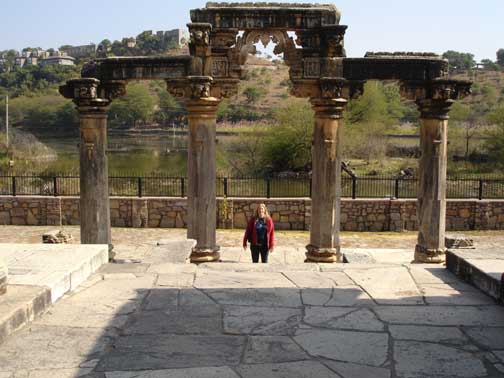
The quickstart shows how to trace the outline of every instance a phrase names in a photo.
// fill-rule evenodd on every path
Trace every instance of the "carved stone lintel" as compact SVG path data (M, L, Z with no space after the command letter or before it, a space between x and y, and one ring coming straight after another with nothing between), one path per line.
M343 256L339 248L319 248L313 245L306 245L306 262L325 263L341 263Z
M431 81L406 81L401 83L401 95L406 98L415 101L421 113L421 118L449 119L448 114L451 106L455 101L464 97L471 93L471 82L467 81L451 80L433 80Z
M180 98L186 100L195 100L202 99L211 98L211 92L213 79L209 76L189 76L184 80L167 80L167 88L170 93L175 97Z
M441 263L445 262L445 255L446 249L435 249L437 250L427 249L422 246L417 244L415 248L414 259L414 263Z

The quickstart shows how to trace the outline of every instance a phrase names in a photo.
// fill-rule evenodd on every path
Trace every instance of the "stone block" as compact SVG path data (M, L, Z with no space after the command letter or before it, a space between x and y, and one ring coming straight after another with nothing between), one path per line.
M3 225L9 225L11 221L11 217L9 212L7 211L3 211L1 212L0 213L0 224Z
M175 219L167 216L163 216L161 220L160 227L163 228L174 228L175 226Z

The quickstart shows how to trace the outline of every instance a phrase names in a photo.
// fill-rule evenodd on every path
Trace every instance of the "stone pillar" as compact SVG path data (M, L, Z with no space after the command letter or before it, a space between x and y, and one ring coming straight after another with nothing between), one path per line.
M7 289L7 279L8 271L7 266L4 259L0 256L0 296L6 293Z
M417 206L418 238L415 250L414 261L418 263L439 263L445 260L446 191L447 145L448 113L455 100L462 98L470 93L471 82L455 80L436 79L423 81L406 81L401 83L401 94L407 98L415 101L420 111L420 138L421 156L419 160Z
M72 99L77 106L80 122L80 218L81 244L108 244L110 252L109 258L113 259L111 242L110 211L108 181L108 167L106 151L107 143L107 109L113 97L117 97L125 93L124 88L125 82L109 82L101 85L99 80L93 78L72 79L60 88L60 92L64 97Z
M188 223L188 238L195 239L197 243L191 252L190 261L196 263L203 262L218 261L220 257L219 248L216 244L216 150L215 142L216 136L216 113L219 100L210 96L210 87L211 77L190 77L190 83L191 97L185 101L188 114L189 131L188 140L188 189L187 193Z
M417 218L419 231L415 252L414 261L418 263L439 263L444 261L445 255L445 230L446 208L446 186L447 150L448 112L453 100L435 100L428 99L416 101L421 112L420 121L420 140L421 156L419 160L418 178L419 182L417 196Z
M341 130L343 122L342 115L346 101L344 98L324 99L311 100L315 113L315 124L312 156L312 211L310 235L310 243L307 247L306 257L308 262L342 262L342 255L340 251L340 242L339 237L341 201Z

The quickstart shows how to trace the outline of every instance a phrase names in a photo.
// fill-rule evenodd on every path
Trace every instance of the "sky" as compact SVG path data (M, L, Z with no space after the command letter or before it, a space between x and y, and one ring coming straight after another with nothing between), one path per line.
M348 25L345 41L347 57L361 57L368 51L406 51L443 53L448 50L473 53L477 60L488 59L495 61L497 49L504 48L504 0L423 0L419 1L405 0L338 0L335 4L342 13L341 24ZM114 40L137 35L145 30L167 30L184 27L189 21L189 9L204 7L206 2L202 0L46 0L30 0L16 1L0 0L0 50L11 49L20 50L25 47L56 48L64 44L76 45L98 43L104 39ZM324 0L314 1L294 0L290 2L307 2L332 3Z

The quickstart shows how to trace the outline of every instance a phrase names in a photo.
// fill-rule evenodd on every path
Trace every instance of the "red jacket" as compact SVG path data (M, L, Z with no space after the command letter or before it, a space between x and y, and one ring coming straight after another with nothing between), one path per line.
M257 244L257 233L255 225L256 217L252 217L249 221L244 235L243 242L243 247L247 247L248 236L251 235L251 244ZM266 238L267 242L268 250L274 249L274 224L271 217L266 220L267 231Z

